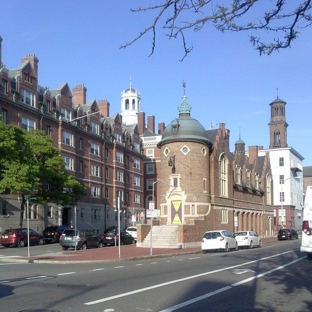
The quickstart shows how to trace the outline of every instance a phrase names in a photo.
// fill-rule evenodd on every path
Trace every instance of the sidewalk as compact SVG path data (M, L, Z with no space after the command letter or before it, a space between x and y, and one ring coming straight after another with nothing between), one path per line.
M70 250L64 251L60 250L60 252L28 257L10 258L2 258L0 261L11 262L34 263L55 263L66 264L70 263L101 262L114 262L122 260L127 260L150 259L164 257L173 257L185 254L194 254L201 253L201 247L179 249L163 248L150 248L136 247L136 245L124 245L119 248L118 246L114 246L84 250ZM262 238L263 245L264 244L278 240L275 236L271 237Z

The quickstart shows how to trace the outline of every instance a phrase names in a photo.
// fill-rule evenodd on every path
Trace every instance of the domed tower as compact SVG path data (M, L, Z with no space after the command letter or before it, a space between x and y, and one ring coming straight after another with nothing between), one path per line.
M136 90L132 88L131 78L130 80L130 87L122 92L121 95L121 110L122 120L123 124L128 125L133 125L138 123L138 115L137 115L140 111L140 102L141 100L140 93Z
M159 193L157 197L160 202L155 205L160 211L161 224L188 224L190 221L208 214L210 210L209 185L209 156L211 151L212 145L207 136L206 131L202 125L195 119L190 116L191 106L184 95L181 103L178 108L179 113L179 117L173 120L164 130L161 141L157 145L161 150L161 164L157 181L157 189Z

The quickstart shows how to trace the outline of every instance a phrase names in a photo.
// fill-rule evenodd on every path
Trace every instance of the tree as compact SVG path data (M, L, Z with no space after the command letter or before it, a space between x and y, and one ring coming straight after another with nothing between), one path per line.
M250 35L250 40L255 48L261 54L270 54L274 51L278 51L290 47L292 42L298 38L299 30L310 26L312 21L311 8L311 0L304 1L284 0L267 1L264 4L263 0L242 0L222 1L221 5L218 0L159 0L157 4L150 4L142 8L130 9L133 13L150 11L156 12L153 21L142 32L129 42L119 48L126 48L150 32L152 32L152 46L150 55L154 53L156 46L156 36L157 28L160 27L164 30L169 39L174 38L181 37L184 53L182 60L194 49L193 45L187 46L186 33L188 30L199 31L205 26L210 23L218 30L222 32L227 31L232 31L236 32L245 31L259 31L266 34L276 34L276 37L271 38L266 41L254 35ZM227 2L230 4L222 4Z
M85 195L85 186L74 179L71 175L66 172L64 163L59 150L53 147L52 139L43 132L36 130L27 131L13 125L6 125L0 122L0 194L5 192L21 195L21 205L20 222L19 226L22 226L26 200L26 195L30 195L35 198L35 202L43 204L50 203L56 203L62 205L73 205Z

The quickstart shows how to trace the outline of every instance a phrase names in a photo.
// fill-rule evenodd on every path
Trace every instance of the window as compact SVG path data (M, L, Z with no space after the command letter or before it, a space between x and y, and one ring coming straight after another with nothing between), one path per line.
M207 191L207 179L205 178L203 178L203 192L206 193Z
M79 149L82 150L83 148L83 139L81 138L79 138Z
M139 204L140 202L140 195L138 194L134 194L134 202Z
M84 170L83 161L79 161L79 172L81 172L81 174Z
M227 187L228 171L227 173L228 162L224 154L222 154L220 158L220 195L227 196L228 189Z
M284 175L280 175L279 178L280 184L284 184Z
M109 177L109 169L107 168L105 168L105 178L108 179Z
M221 209L221 223L226 224L224 223L228 223L228 210L226 209Z
M152 162L151 164L147 164L146 167L146 174L154 174L155 173L154 169L154 165Z
M53 213L52 206L48 206L47 212L47 216L48 218L52 218L53 214L51 213Z
M117 142L121 143L122 142L121 137L122 136L118 133L116 133L115 132L114 137L116 141Z
M123 153L119 152L116 152L116 161L120 163L123 163Z
M140 169L140 160L136 159L134 159L134 168L139 169Z
M133 179L134 183L134 186L140 186L140 178L136 176L134 176L134 181Z
M100 176L99 171L99 166L95 165L91 165L91 176L99 177Z
M29 130L35 129L35 121L25 117L22 117L22 129Z
M284 166L284 159L285 158L281 157L279 159L279 166Z
M108 148L105 148L105 158L108 159L109 153L109 152Z
M153 185L154 179L148 179L146 180L147 190L153 190Z
M96 198L100 197L100 188L95 186L92 186L91 189L91 195L92 197L96 197Z
M133 98L132 103L132 110L135 110L135 100Z
M242 167L237 166L236 169L236 183L239 185L243 184L242 183L241 168Z
M2 119L3 123L7 124L7 110L3 109L2 110Z
M98 156L99 154L99 145L94 143L91 143L91 151L90 149L91 154L96 155Z
M150 158L153 158L154 156L154 149L147 149L146 152L146 156Z
M83 218L84 216L84 208L81 208L80 211L80 217Z
M7 94L8 89L8 85L7 81L3 79L2 82L2 93Z
M69 120L70 122L71 118L71 111L63 107L61 107L61 112L60 110L61 117L65 119L65 120Z
M46 127L46 135L49 136L51 135L51 128L48 124Z
M280 202L284 202L285 200L285 193L284 192L280 192Z
M100 220L99 210L97 209L92 209L91 214L91 219L96 220Z
M258 189L259 189L259 175L257 172L255 175L255 188Z
M65 164L65 169L69 170L73 170L73 159L67 156L63 156L63 160Z
M116 180L119 182L123 182L124 180L124 173L120 171L117 171L116 174Z
M22 89L22 102L33 107L35 107L35 94L28 91L24 89Z
M140 144L136 142L135 143L134 141L133 146L134 151L139 152L140 152Z
M116 196L121 198L121 201L123 201L123 191L117 191L116 194Z
M73 141L74 137L73 134L69 133L65 131L63 131L62 134L62 143L70 146L73 146Z
M91 122L91 129L90 129L92 133L99 134L99 124L95 123L96 122Z
M108 199L109 197L109 193L108 188L105 188L105 198Z
M34 220L38 219L38 206L36 205L31 205L29 208L28 217L29 219ZM27 219L27 211L25 211L24 218Z
M125 104L125 109L128 110L129 110L129 99L126 99Z

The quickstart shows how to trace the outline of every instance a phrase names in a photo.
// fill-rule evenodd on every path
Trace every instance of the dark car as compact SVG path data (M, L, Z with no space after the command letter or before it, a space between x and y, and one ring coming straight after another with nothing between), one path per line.
M298 234L294 229L290 228L286 229L280 229L278 232L278 240L287 240L298 239Z
M43 236L45 243L59 242L60 237L63 231L70 228L70 226L48 226L50 227L46 227L43 232Z
M0 235L0 244L1 244L5 247L14 246L23 247L27 245L28 243L28 229L26 228L17 228L15 229L7 229L1 234ZM44 242L43 236L31 229L29 229L29 245L42 245Z
M108 227L106 230L105 228L104 234L108 233L109 232L117 233L118 231L118 227L116 226L112 226ZM121 228L120 231L125 231L125 229L123 228Z
M118 235L119 234L112 231L101 235L101 239L104 245L118 245L119 243L119 239ZM121 244L121 245L130 244L134 244L136 243L136 239L127 232L126 231L122 231L120 232L121 240L120 238Z
M98 247L99 248L103 247L103 243L100 237L95 234L94 231L88 229L84 229L78 230L80 229L74 229L70 228L63 231L62 235L60 236L60 240L59 242L62 247L63 250L68 250L66 249L73 248L80 249L84 250L88 248Z

